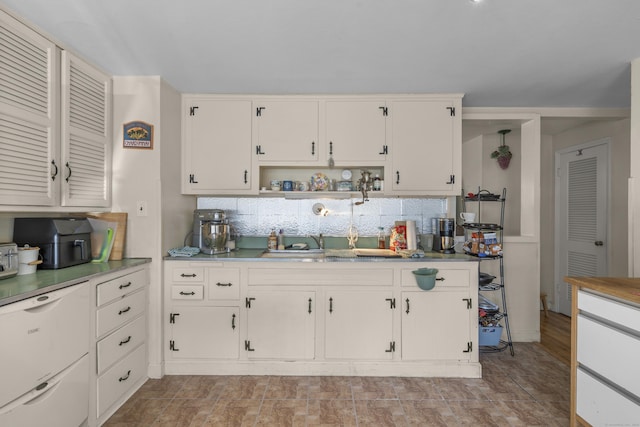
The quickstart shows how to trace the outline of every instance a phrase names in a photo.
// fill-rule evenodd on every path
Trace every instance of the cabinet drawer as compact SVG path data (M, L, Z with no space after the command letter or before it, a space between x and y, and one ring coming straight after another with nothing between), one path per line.
M97 411L99 417L140 380L146 376L146 350L145 345L140 345L137 349L104 373L97 381Z
M174 300L203 300L203 285L173 285L171 288L171 298Z
M581 314L577 318L578 325L577 348L577 361L581 364L594 371L635 395L640 396L640 384L638 380L640 376L640 365L637 360L640 353L640 337L625 333L610 326L588 318Z
M60 371L89 351L90 337L89 323L90 309L89 284L85 282L15 303L0 307L0 341L1 345L0 382L0 406L4 405L14 398L41 384L42 380Z
M595 315L634 330L640 334L640 308L629 304L620 302L604 297L580 290L578 293L578 309Z
M140 316L132 322L117 330L97 343L97 370L99 375L106 369L110 367L111 365L145 341L146 329L146 320L144 316Z
M229 299L234 300L239 298L240 290L240 273L239 269L209 269L208 288L208 299L213 300L220 300Z
M637 424L640 411L640 404L637 402L619 393L588 373L578 367L576 379L577 384L576 401L576 413L591 425L596 426L614 425L621 426L631 426Z
M146 294L143 289L120 300L98 309L96 323L96 336L99 337L110 331L111 331L144 312L146 307Z
M45 426L58 427L79 426L88 418L89 397L88 362L89 356L85 355L63 371L46 381L45 386L39 390L34 389L4 407L0 409L0 426Z
M345 267L339 266L337 262L331 269L323 268L304 267L300 268L250 268L248 274L248 279L249 285L292 285L296 286L313 285L338 285L361 286L391 286L393 283L393 268L355 268L351 265Z
M434 289L442 288L461 287L469 287L470 283L470 271L465 269L442 269L435 266L431 267L427 266L426 268L437 268L438 272L436 275L436 285ZM408 269L403 269L401 275L401 282L403 287L414 287L419 289L416 280L415 276L412 272L419 267Z
M143 287L147 284L146 268L127 275L113 279L109 281L98 284L97 289L97 305L100 306L114 300Z
M204 282L204 268L194 267L186 267L184 268L172 268L172 280L175 282Z

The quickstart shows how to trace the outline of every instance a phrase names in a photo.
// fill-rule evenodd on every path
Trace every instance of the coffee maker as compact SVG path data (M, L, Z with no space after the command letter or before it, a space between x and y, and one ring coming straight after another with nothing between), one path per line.
M433 250L439 252L446 254L451 254L455 253L454 247L455 243L455 219L451 218L435 218L432 220L433 230L434 237L433 240Z
M199 248L202 253L211 255L223 253L227 252L227 241L229 237L229 225L224 211L217 209L200 209L194 211L193 230L193 246Z

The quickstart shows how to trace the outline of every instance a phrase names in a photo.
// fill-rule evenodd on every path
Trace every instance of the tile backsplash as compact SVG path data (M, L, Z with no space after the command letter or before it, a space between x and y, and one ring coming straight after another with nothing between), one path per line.
M416 220L417 234L431 233L431 218L445 215L447 211L447 198L373 198L361 205L354 204L358 199L325 199L321 198L301 199L291 199L267 197L257 198L202 197L197 200L197 209L221 209L225 211L230 222L240 236L267 236L272 229L282 229L285 235L317 235L321 233L327 236L346 236L352 224L360 236L376 236L380 225L387 233L396 220ZM329 211L327 216L315 215L312 208L315 203L322 203Z

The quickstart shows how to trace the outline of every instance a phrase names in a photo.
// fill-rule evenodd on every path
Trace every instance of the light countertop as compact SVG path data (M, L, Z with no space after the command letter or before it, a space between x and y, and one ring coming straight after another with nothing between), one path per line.
M0 280L0 306L2 306L76 284L84 282L98 276L151 262L150 258L130 258L117 261L110 261L103 263L87 263L64 268L47 270L39 269L33 274L20 275Z
M298 256L289 258L285 257L277 258L262 258L261 254L265 251L264 247L259 249L237 249L231 252L214 255L199 254L191 257L175 257L167 256L163 260L180 261L230 261L235 262L240 261L249 262L346 262L425 262L436 261L440 262L445 261L459 262L478 261L478 257L470 256L462 253L450 254L444 254L437 252L425 252L424 257L408 258L359 257L357 257L348 249L326 249L324 257L307 258Z
M640 304L640 278L627 278L605 277L565 277L565 281L571 285L589 289L608 295L635 303Z

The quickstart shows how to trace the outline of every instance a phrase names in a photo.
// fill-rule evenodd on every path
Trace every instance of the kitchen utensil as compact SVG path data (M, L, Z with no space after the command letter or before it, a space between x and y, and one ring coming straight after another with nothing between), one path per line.
M39 257L39 247L34 247L26 246L18 248L18 275L32 274L36 272L37 266L43 262Z
M329 180L325 174L319 172L314 174L313 174L311 178L311 190L314 191L322 191L326 189L327 189Z
M476 213L474 212L461 212L460 214L460 218L462 219L464 223L474 223L476 219Z

